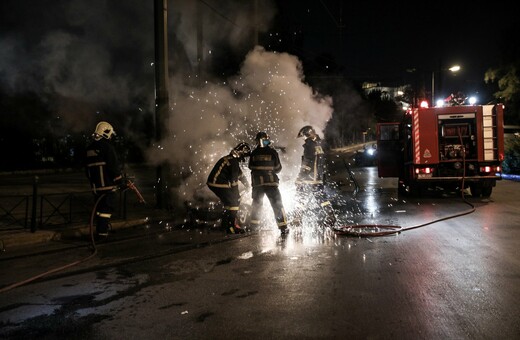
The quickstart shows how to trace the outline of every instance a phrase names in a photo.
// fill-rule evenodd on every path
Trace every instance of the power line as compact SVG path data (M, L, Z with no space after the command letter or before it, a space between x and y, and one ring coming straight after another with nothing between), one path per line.
M215 13L222 18L238 28L242 28L233 21L221 13L220 12L205 1L203 0L198 0L205 5Z
M342 28L345 26L341 24L341 22L338 23L335 18L334 16L323 1L321 0L320 1L320 2L323 6L328 14L329 15L336 26L336 27L341 29ZM340 22L341 20L341 15L340 17Z

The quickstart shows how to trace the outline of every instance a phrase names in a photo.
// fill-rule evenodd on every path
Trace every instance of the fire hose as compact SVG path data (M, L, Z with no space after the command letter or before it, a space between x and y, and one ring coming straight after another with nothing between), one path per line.
M128 180L127 183L127 188L132 190L135 193L139 203L146 204L146 202L144 198L138 189L132 181Z
M375 224L369 225L365 224L359 225L353 225L333 227L334 232L339 235L362 237L366 237L385 236L397 234L407 230L415 229L439 222L469 214L475 211L475 208L473 204L466 200L464 193L465 180L466 174L466 167L465 150L461 134L460 128L458 128L459 139L462 148L463 172L461 183L461 190L463 202L469 205L471 208L465 211L437 219L424 223L412 226L406 227L391 225L385 225ZM356 184L356 188L354 192L354 196L358 190L358 186L349 167L345 161L345 165L348 173L352 181Z
M79 264L91 259L97 254L97 250L94 237L94 221L96 214L98 203L106 196L106 192L98 197L93 206L90 217L89 224L89 232L92 251L90 255L86 257L76 261L67 264L63 266L57 267L24 280L17 282L7 286L0 288L0 293L4 292L29 283L45 276L61 271ZM128 179L126 186L123 191L130 189L135 193L139 203L146 204L144 198L133 182Z
M90 220L89 227L89 231L90 239L94 254L97 252L95 243L94 234L94 219L98 204L106 194L102 194L96 201L93 207ZM139 203L146 204L146 202L144 198L138 189L135 185L131 180L126 179L126 186L122 190L123 192L127 190L131 190L134 192Z

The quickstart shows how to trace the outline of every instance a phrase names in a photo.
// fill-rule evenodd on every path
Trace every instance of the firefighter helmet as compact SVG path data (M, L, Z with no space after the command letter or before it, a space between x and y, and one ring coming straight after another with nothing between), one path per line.
M247 157L249 156L251 152L251 148L249 144L244 142L241 142L232 150L231 155L235 158L242 158Z
M102 138L111 139L112 135L116 135L116 134L112 125L107 122L103 121L102 121L97 124L95 131L93 135L96 140L98 140Z
M308 125L301 128L297 136L298 138L301 137L305 137L307 138L316 135L316 133L313 127L309 125Z
M259 131L261 132L258 132L255 139L260 147L265 147L271 144L271 142L268 134L264 131Z

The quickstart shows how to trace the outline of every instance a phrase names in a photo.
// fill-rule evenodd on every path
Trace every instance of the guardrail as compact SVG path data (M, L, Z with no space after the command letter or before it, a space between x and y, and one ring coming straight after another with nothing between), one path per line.
M38 187L36 183L32 195L0 195L0 230L6 230L29 229L33 232L39 229L57 229L89 223L92 210L94 203L94 198L91 191L67 193L38 194ZM115 207L113 216L113 220L126 220L127 216L127 197L126 192L118 192L119 199L115 200Z

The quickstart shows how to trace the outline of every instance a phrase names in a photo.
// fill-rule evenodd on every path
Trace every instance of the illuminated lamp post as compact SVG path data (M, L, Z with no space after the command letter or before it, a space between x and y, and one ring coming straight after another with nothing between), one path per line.
M434 106L435 104L435 71L432 71L431 80L431 105ZM462 68L458 65L454 65L447 69L442 69L439 71L447 70L451 71L453 73L459 72L458 71Z

